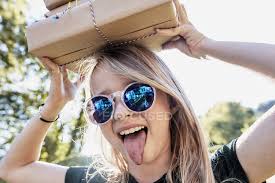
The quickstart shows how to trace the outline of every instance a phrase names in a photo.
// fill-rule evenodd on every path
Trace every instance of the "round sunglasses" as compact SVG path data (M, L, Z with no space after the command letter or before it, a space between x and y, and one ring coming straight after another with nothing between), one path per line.
M145 112L153 106L156 96L156 89L148 84L137 82L133 82L128 85L121 91L117 91L113 93L109 96L105 95L96 95L90 98L85 102L84 107L84 112L87 118L91 122L95 124L100 125L107 123L113 117L114 109L114 96L120 95L121 100L126 108L134 113L138 113Z

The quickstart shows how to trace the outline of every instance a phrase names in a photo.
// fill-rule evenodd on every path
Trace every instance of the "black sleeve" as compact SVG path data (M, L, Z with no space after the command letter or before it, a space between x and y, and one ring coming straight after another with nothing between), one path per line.
M212 156L211 159L211 163L214 175L217 182L222 182L222 181L230 183L233 182L249 183L248 178L239 161L236 152L236 145L237 139L233 139L229 144L225 145L224 145L217 150L215 152Z
M99 174L97 174L93 177L92 177L89 175L96 171L92 168L89 169L89 173L87 176L87 173L88 167L74 166L73 167L69 167L69 168L66 173L65 178L65 183L104 183L105 181L105 179Z

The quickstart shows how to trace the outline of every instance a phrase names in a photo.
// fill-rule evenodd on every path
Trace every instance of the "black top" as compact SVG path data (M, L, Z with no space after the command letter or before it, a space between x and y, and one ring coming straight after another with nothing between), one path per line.
M236 143L237 139L233 139L229 144L225 145L224 145L217 150L215 152L211 157L211 163L214 175L217 182L221 182L225 180L230 179L230 181L224 181L227 182L237 182L248 183L248 179L246 174L243 169L237 157L236 152ZM101 183L105 182L103 177L99 175L96 176L91 179L90 180L85 178L88 167L70 167L67 171L65 179L65 183ZM155 182L156 183L165 183L165 173L160 179ZM133 176L130 175L129 183L137 183ZM94 169L90 169L90 172L95 171ZM89 180L88 182L85 180Z

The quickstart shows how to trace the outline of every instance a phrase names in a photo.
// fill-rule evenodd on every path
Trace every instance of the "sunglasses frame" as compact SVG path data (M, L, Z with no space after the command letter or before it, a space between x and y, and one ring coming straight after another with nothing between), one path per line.
M96 95L87 99L84 103L83 107L84 113L86 117L91 122L96 125L103 125L107 123L113 119L114 109L115 104L114 99L116 96L120 95L120 99L125 107L130 111L133 113L142 113L146 111L147 111L152 108L155 102L156 98L156 91L155 87L152 86L148 84L140 82L133 82L129 84L122 90L114 92L113 93L108 95L104 95L100 94L101 95ZM128 107L123 99L125 92L130 86L134 85L135 84L145 84L150 86L153 90L154 96L153 101L150 107L147 109L143 111L134 111L132 110ZM110 101L112 102L112 106L113 108L112 113L109 119L103 123L97 123L95 119L93 117L93 120L90 119L87 108L89 102L96 97L105 97ZM95 110L94 107L91 107L92 115L92 117Z

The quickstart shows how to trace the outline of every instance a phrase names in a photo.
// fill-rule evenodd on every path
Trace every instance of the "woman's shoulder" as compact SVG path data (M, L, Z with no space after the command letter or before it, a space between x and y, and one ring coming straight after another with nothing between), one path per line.
M221 147L214 152L211 157L211 163L213 171L216 181L221 182L227 180L234 181L232 182L236 182L249 183L248 178L245 172L240 163L236 153L236 145L237 139L238 138L234 139L229 143Z

